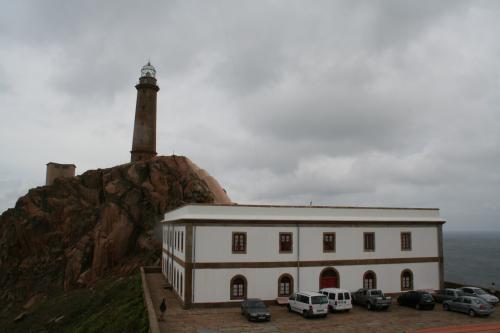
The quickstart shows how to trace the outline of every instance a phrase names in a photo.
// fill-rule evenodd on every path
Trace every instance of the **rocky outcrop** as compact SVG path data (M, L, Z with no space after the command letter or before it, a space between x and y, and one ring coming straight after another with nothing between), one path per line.
M126 274L139 266L157 263L161 252L161 242L155 238L153 232L155 225L167 211L187 203L231 203L225 192L213 178L185 157L176 156L166 157L159 156L148 161L125 164L107 169L90 170L77 177L58 179L51 185L32 189L17 201L15 208L9 209L0 216L0 298L6 300L23 300L30 296L62 288L68 289L81 285L88 285L109 274Z

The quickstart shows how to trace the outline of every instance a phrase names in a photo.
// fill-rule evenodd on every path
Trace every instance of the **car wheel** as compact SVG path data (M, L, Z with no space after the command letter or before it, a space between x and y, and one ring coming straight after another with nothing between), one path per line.
M372 306L370 302L367 302L366 306L367 310L371 310L372 308Z
M471 310L468 311L470 312L468 312L471 317L477 316L476 315L475 310L474 312L471 308Z
M292 310L290 304L287 305L288 311L288 312L292 312Z
M305 310L304 309L302 314L304 318L307 318L308 316L308 312Z
M449 305L447 304L443 304L443 310L448 311L449 311Z
M417 311L418 310L421 310L421 308L420 304L417 303L415 307Z
M397 299L397 302L400 307L402 304L400 299Z

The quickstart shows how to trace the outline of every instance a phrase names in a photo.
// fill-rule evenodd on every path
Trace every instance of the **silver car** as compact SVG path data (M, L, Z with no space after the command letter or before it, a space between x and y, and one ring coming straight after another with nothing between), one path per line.
M494 310L492 306L487 302L482 299L477 297L467 296L462 296L451 300L447 300L443 302L443 309L446 311L455 311L460 312L467 313L471 316L489 316Z
M463 287L459 289L467 296L473 296L478 297L493 305L496 305L499 301L499 300L496 296L489 294L482 289L477 287Z

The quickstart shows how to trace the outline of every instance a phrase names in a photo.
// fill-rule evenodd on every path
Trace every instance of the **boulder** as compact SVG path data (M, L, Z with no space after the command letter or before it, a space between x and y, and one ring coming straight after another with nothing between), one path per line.
M31 296L61 289L67 290L82 286L90 286L101 278L115 274L128 274L140 266L157 263L161 255L161 240L154 237L154 228L165 212L188 203L214 203L224 204L232 203L216 180L186 157L178 156L159 156L150 160L125 164L106 169L90 170L76 177L58 179L51 185L34 188L18 200L15 207L4 212L0 217L0 287L4 296L8 295L18 301L26 301Z

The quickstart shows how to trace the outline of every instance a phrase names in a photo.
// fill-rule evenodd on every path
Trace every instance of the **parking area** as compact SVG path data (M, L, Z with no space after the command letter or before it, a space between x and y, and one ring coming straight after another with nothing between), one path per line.
M443 326L466 324L475 324L500 322L500 315L498 306L493 315L487 318L470 317L466 314L443 311L439 303L433 311L419 311L393 304L388 311L369 311L356 305L349 313L338 313L330 314L325 318L304 319L298 313L289 313L284 306L269 306L272 317L272 321L256 323L249 322L241 316L239 308L216 308L183 310L170 290L164 289L165 281L160 274L148 274L148 281L150 285L152 297L157 310L162 297L166 298L168 305L165 321L159 324L162 331L171 333L184 332L217 333L242 332L312 332L316 333L329 332L404 332L410 330Z

